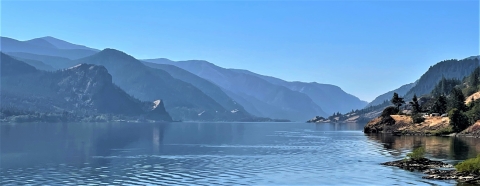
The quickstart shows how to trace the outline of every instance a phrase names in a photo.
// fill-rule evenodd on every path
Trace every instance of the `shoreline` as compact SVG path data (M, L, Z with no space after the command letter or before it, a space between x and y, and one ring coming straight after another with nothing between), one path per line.
M422 176L422 179L439 180L454 180L458 183L480 184L480 174L475 174L464 172L460 172L455 169L453 165L445 163L441 161L437 161L424 158L420 158L418 159L405 159L386 162L380 164L380 165L396 167L405 170L413 172L414 171L422 172L426 176Z

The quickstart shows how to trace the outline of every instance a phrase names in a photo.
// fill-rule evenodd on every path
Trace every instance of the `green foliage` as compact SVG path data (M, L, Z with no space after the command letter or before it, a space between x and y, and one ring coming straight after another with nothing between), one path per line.
M456 165L455 168L460 172L464 172L476 174L480 173L480 155L479 155L475 158L468 159Z
M466 97L471 95L479 91L480 89L480 67L478 68L476 68L469 77L466 78L466 80L465 84L469 86L467 88L466 86L464 92Z
M448 110L457 109L461 111L466 111L467 109L466 105L465 104L465 97L461 90L457 88L453 88L450 94L447 102Z
M475 123L476 121L480 120L480 99L476 99L478 100L471 102L469 106L470 110L466 112L466 114L469 119L471 124Z
M410 159L414 160L418 160L424 158L425 153L425 149L424 147L421 147L414 149L412 152L407 154L407 157Z
M465 129L469 126L469 120L465 113L460 110L456 108L454 108L449 112L450 124L454 132L459 132Z
M446 60L436 64L430 67L426 73L421 76L417 83L404 97L407 99L411 99L415 93L418 95L424 95L430 93L434 88L436 84L444 78L449 79L456 79L461 80L470 75L479 65L478 60L472 59L465 59L461 60Z
M443 128L436 130L432 132L432 135L438 136L450 134L454 131L453 130L451 126L450 126L446 128Z
M394 93L393 98L392 96L391 103L394 104L397 108L398 111L400 109L400 105L401 107L405 102L403 98L399 97L400 96L396 93Z
M477 67L472 73L469 78L469 85L472 87L478 87L480 84L480 67Z
M392 115L396 115L398 113L398 109L396 107L390 106L386 108L385 108L382 113L381 116L384 117Z
M409 102L412 107L412 116L417 114L417 113L421 112L421 110L416 94L414 94L414 98L413 96L412 101Z
M434 97L437 97L441 95L448 95L454 88L456 86L461 84L461 81L456 79L446 79L445 77L441 77L443 78L436 84L431 93Z
M421 123L425 121L425 118L423 118L422 114L416 113L418 114L414 114L411 116L413 123Z
M342 113L336 112L338 113L333 113L333 115L328 117L329 120L333 121L337 121L337 117L338 117L338 121L342 121L347 119L347 116L345 115L340 114Z
M438 113L442 114L447 112L447 100L445 96L441 95L437 97L436 100L433 105L431 109L431 113Z

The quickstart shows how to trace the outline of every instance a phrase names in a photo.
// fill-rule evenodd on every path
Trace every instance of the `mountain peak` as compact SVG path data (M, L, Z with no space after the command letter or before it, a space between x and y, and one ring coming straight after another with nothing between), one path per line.
M113 58L125 59L132 60L138 60L133 57L134 56L129 55L124 52L114 49L110 48L106 48L94 55L95 56L99 56Z
M90 48L85 46L71 43L51 36L47 36L43 37L34 39L31 40L43 40L49 43L59 49L80 49L94 51L99 51L96 49Z

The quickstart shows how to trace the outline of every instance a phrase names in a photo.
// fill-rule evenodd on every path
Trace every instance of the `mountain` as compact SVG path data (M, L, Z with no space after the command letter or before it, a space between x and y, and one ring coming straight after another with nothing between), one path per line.
M463 80L463 79L471 74L475 68L476 68L480 65L479 58L465 58L467 59L459 60L454 59L450 60L446 60L438 63L430 67L420 78L417 82L417 84L408 91L405 96L405 100L410 100L415 93L418 96L428 94L432 91L435 86L442 78Z
M49 65L44 63L41 61L31 59L27 59L18 57L10 56L20 61L22 61L34 67L39 70L49 71L53 71L56 70L56 69Z
M430 67L416 82L405 85L397 89L381 95L379 96L366 107L362 109L347 113L328 117L328 121L330 121L334 118L338 121L346 122L365 121L369 121L369 120L379 116L386 107L392 105L388 100L392 97L394 92L396 92L400 95L404 95L404 99L407 103L413 98L414 93L419 97L423 97L424 99L420 98L420 102L428 102L428 100L432 91L435 87L443 78L448 79L456 79L461 81L471 74L480 65L479 58L471 57L460 60L455 59L442 61Z
M247 113L241 104L239 104L231 98L219 87L211 82L178 67L171 65L153 63L147 62L143 62L146 66L154 68L163 70L169 73L173 77L188 83L192 84L208 96L212 98L223 107L231 112L237 112L239 111Z
M15 59L5 54L1 53L1 94L2 108L13 108L30 111L41 112L65 112L91 114L111 114L135 117L150 117L158 120L171 121L171 118L168 113L153 102L143 102L132 97L112 83L112 77L105 67L96 65L82 64L63 70L52 72L41 71L21 61Z
M96 52L100 51L100 50L92 48L91 48L81 45L70 43L66 41L61 40L50 36L46 36L48 37L45 37L34 39L33 40L41 40L45 41L49 43L55 47L59 49L73 49L90 50ZM33 41L32 40L28 40L31 41Z
M5 54L12 56L21 60L28 63L31 60L40 62L51 67L56 70L64 69L73 66L77 64L73 61L67 58L55 56L42 55L36 54L27 53L19 52L9 52ZM33 64L31 65L37 67L37 64Z
M373 101L369 103L366 107L374 106L382 104L385 100L389 100L388 101L392 98L394 92L399 94L399 96L404 96L410 89L416 85L416 82L413 83L410 83L402 86L394 90L388 92L376 97Z
M141 100L151 100L161 98L164 102L166 108L175 120L200 120L233 121L252 117L247 113L228 110L223 107L219 103L191 84L172 77L169 73L163 70L148 67L135 58L120 51L112 49L105 49L91 56L76 60L74 61L79 64L83 63L100 65L105 66L113 77L113 82L130 94Z
M279 118L293 120L297 121L304 120L311 117L311 114L320 115L327 115L319 106L314 103L312 99L305 94L291 90L282 86L273 84L261 78L255 76L216 66L208 62L195 60L174 62L163 59L151 59L144 61L155 63L168 64L176 66L216 84L224 90L229 96L242 105L249 105L244 108L249 112L262 117Z
M465 59L479 59L480 61L480 55L476 55L478 56L472 56Z
M231 69L234 71L258 77L271 83L277 85L283 86L288 88L291 90L303 93L307 95L318 105L327 113L332 113L339 112L344 113L348 112L352 110L363 108L367 103L354 96L343 91L340 87L332 85L326 84L321 84L314 82L310 83L300 82L288 82L278 78L267 76L261 75L245 70Z
M11 38L5 37L0 37L0 50L5 53L16 52L28 53L42 55L53 56L57 56L66 58L71 59L77 59L91 55L97 52L97 51L89 49L80 49L76 48L74 49L58 48L53 44L48 42L48 40L42 39L36 39L25 41L19 41ZM48 39L52 41L54 39ZM56 44L58 45L58 41Z
M478 56L474 56L459 60L454 59L442 61L430 67L416 82L404 85L396 89L383 94L377 97L371 102L366 106L368 107L382 104L386 100L390 100L394 92L398 93L400 96L404 96L407 100L412 98L415 93L418 96L430 93L438 82L443 78L452 79L456 79L461 80L470 74L474 69L480 65Z

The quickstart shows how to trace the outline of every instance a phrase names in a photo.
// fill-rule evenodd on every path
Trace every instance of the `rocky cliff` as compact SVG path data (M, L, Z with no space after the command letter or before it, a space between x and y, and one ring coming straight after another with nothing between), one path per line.
M1 77L2 108L13 108L37 112L67 112L81 115L104 114L122 115L125 116L168 121L172 121L170 117L163 107L163 104L157 104L154 110L153 108L154 102L143 102L130 96L112 82L112 77L105 67L96 65L82 64L63 70L52 72L47 72L38 70L21 61L16 60L2 53L1 58Z

